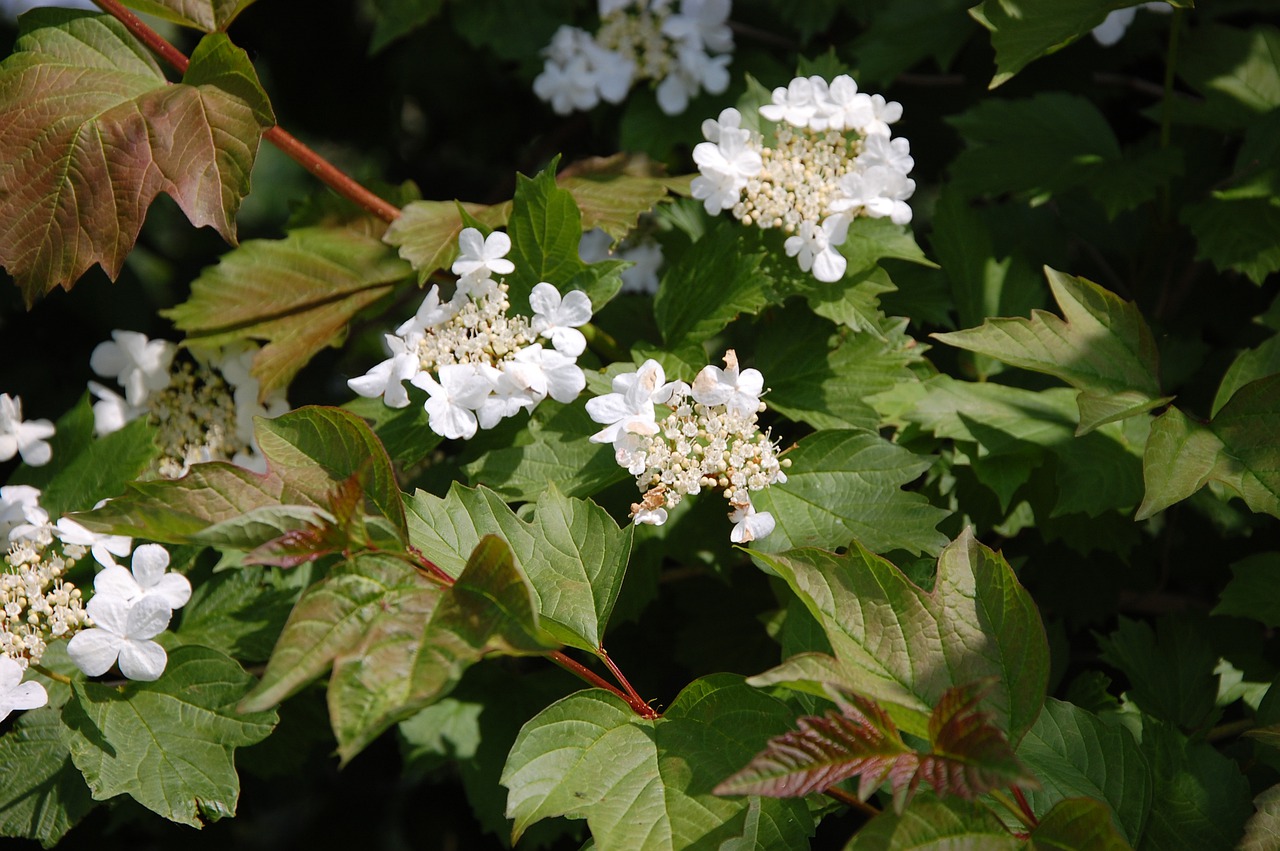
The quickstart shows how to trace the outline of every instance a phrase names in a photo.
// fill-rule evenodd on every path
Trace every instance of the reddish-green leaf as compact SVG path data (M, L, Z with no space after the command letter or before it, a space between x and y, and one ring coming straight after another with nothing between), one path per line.
M1007 738L991 721L989 714L978 709L979 702L995 683L993 679L982 683L964 685L947 690L931 715L929 723L931 753L921 758L920 778L928 781L941 797L951 795L973 799L994 789L1013 785L1036 786L1038 781L1018 761Z
M196 47L182 84L169 84L151 55L115 19L56 10L37 10L23 19L25 28L11 56L0 65L0 144L4 165L0 170L0 261L13 275L29 304L59 285L67 289L96 262L114 279L133 246L148 208L161 191L172 196L194 225L214 227L228 242L235 242L235 214L249 188L249 177L261 134L275 120L247 56L221 33L208 36Z
M217 30L225 30L232 20L256 0L121 0L125 5L146 13L175 23L209 32Z
M362 516L346 524L357 544L369 543L367 515L384 518L390 538L407 538L403 507L391 462L363 420L339 408L305 407L271 420L258 420L257 437L269 469L262 475L224 462L197 464L182 479L131 483L124 494L96 510L76 516L88 528L169 543L196 542L248 550L296 530L320 529L345 512L349 517L354 512L342 505L351 499L352 478L359 484Z
M412 274L407 264L377 238L346 227L309 227L290 232L283 240L252 240L223 256L218 264L205 270L193 283L191 297L184 303L162 313L202 345L223 346L247 339L267 342L254 358L251 373L259 379L262 397L287 386L299 369L324 348L342 343L348 323L355 314L392 292L394 285Z

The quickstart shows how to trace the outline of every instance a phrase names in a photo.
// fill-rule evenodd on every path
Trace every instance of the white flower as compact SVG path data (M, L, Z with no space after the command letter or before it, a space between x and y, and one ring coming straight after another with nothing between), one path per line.
M797 234L786 239L783 246L786 254L797 258L800 269L806 272L811 270L818 281L831 282L840 280L846 271L847 261L833 246L843 242L847 232L848 216L830 216L820 227L809 221L801 222Z
M655 403L662 404L670 398L675 383L665 383L665 372L657 361L649 359L634 373L626 373L616 376L611 384L614 392L595 397L586 403L586 409L592 420L606 426L588 439L592 442L617 444L625 433L653 435L657 431Z
M449 320L457 311L457 307L451 302L440 303L438 286L433 285L426 295L415 316L400 325L396 330L395 334L407 339L417 333L423 333L427 330L441 325Z
M460 277L477 278L489 277L494 274L505 275L514 271L514 264L504 258L511 248L511 240L505 232L495 231L485 237L477 228L464 228L459 235L459 256L452 265L451 271Z
M730 209L738 202L741 189L747 185L748 180L761 172L763 166L760 152L750 145L745 133L730 133L721 125L719 143L705 142L695 145L692 158L699 167L700 174L691 182L691 193L695 199L702 200L708 213L714 215L725 209Z
M94 418L94 434L100 437L117 431L129 422L146 413L146 408L130 405L125 398L107 387L94 381L88 381L88 387L92 395L98 399L92 406Z
M906 138L900 137L891 139L886 135L874 135L865 138L862 152L858 156L856 162L859 169L867 169L878 166L882 166L906 176L914 168L914 161L910 154L910 143Z
M882 95L874 94L870 99L871 119L856 129L865 137L878 135L889 136L891 131L888 125L894 123L900 119L903 113L903 107L897 102L887 102Z
M15 660L0 652L0 722L15 710L27 710L45 706L48 702L47 692L41 684L34 682L22 683L23 667Z
M770 512L757 512L752 504L748 502L745 506L736 506L730 514L730 520L735 524L730 534L731 541L735 543L744 543L764 537L771 533L777 524Z
M691 97L696 96L702 88L716 95L726 90L730 80L727 67L732 58L727 54L712 56L704 52L701 46L693 43L683 43L676 48L676 65L657 87L655 94L659 106L666 115L676 115L684 112Z
M88 676L99 676L105 673L118 661L121 672L129 679L152 682L160 677L167 663L167 655L162 647L152 639L167 628L172 614L170 607L160 596L145 596L131 603L114 594L94 595L85 608L95 627L78 632L68 643L67 650L73 662Z
M562 297L554 285L541 281L532 290L529 297L529 303L534 313L531 324L532 332L550 340L555 349L570 357L577 357L585 350L586 340L582 333L576 329L590 321L592 314L590 298L583 291L571 290Z
M133 406L142 406L151 393L165 389L170 383L169 369L176 351L176 344L163 340L151 341L141 333L115 329L112 333L113 340L100 343L91 354L90 365L99 376L115 378L124 389L127 402Z
M132 551L132 539L128 536L103 534L93 532L69 517L62 517L56 522L57 536L64 544L82 546L90 549L94 559L104 566L113 567L116 563L112 556L125 557Z
M749 132L741 127L741 113L734 108L730 107L722 110L717 120L713 119L707 119L702 122L701 129L705 139L711 143L718 144L726 133L736 134L740 136L744 142L749 138Z
M544 388L542 393L561 403L568 403L576 399L585 387L585 376L572 357L554 349L545 349L539 344L534 344L524 348L515 355L514 362L534 366L541 372Z
M810 78L795 77L786 88L781 87L775 88L772 93L772 103L759 107L759 112L767 119L774 122L784 121L792 126L801 127L807 126L810 119L817 111L818 105L815 99L814 85Z
M593 40L588 40L583 45L584 54L587 58L593 84L600 97L607 102L615 104L621 103L630 89L635 77L635 63L618 52L601 47Z
M645 524L657 526L663 525L666 521L668 517L668 513L665 508L659 507L654 509L642 508L636 511L633 517L634 524Z
M674 40L691 42L718 53L732 51L734 46L732 32L727 22L731 9L730 0L682 0L679 13L671 15L663 22L662 32Z
M696 377L692 385L692 394L696 402L709 406L724 405L728 411L744 418L756 413L759 406L759 398L763 388L763 376L758 370L751 368L740 372L735 350L730 349L724 354L725 370L710 364L703 368Z
M839 196L829 205L836 213L859 212L871 218L888 218L895 224L904 225L910 223L913 214L906 200L914 193L915 183L898 172L882 166L876 166L857 172L852 172L844 176L838 185ZM833 215L832 219L845 217Z
M421 369L417 352L407 349L404 340L394 335L385 335L387 344L393 351L392 357L372 367L366 374L347 381L348 386L359 395L366 398L382 397L387 406L395 408L407 407L410 400L402 382L412 379Z
M856 83L849 75L840 75L833 79L824 96L818 103L818 110L810 125L814 130L822 130L823 126L816 126L819 115L826 126L834 130L856 129L862 127L873 120L871 96L858 92Z
M20 396L11 397L7 394L0 394L0 461L7 461L19 453L24 462L31 466L41 466L51 461L52 447L45 440L55 434L55 427L47 418L23 422Z
M475 412L494 389L491 380L473 364L453 364L440 367L438 382L425 372L419 372L410 382L427 391L430 396L424 407L429 417L428 423L431 429L441 436L452 439L474 437L478 424Z
M48 524L49 518L47 512L39 506L40 489L27 485L12 485L0 487L0 547L12 538L14 530L27 526L42 527Z
M1136 16L1137 9L1144 9L1156 12L1168 13L1172 11L1172 7L1166 2L1148 2L1137 6L1115 10L1109 13L1105 20L1090 32L1097 43L1103 46L1112 46L1120 40Z
M118 565L109 566L97 574L94 581L95 594L119 597L126 602L132 603L146 596L160 597L171 609L179 609L189 601L192 591L189 579L179 574L166 572L170 559L169 553L159 544L144 544L133 553L131 570Z

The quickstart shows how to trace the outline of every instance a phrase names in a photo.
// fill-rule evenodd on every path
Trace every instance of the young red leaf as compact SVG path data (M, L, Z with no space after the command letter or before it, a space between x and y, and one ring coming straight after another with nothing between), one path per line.
M993 678L948 689L931 714L929 725L931 753L921 758L919 778L929 782L940 797L952 795L972 800L991 790L1012 785L1038 786L1036 779L1018 761L1007 738L991 721L989 714L977 708L980 701L995 683Z
M0 170L0 261L20 285L28 305L57 286L68 288L96 262L114 279L134 244L149 206L161 192L171 195L194 225L214 227L227 241L235 243L235 215L249 187L249 178L261 134L274 123L274 115L247 56L220 32L204 38L193 53L183 84L170 84L149 52L112 18L42 8L27 16L14 53L0 65L0 149L5 151L6 168Z
M776 737L744 768L719 784L714 791L720 795L754 794L772 797L796 797L820 792L847 778L860 776L859 796L865 800L886 778L897 788L912 779L917 771L919 755L905 744L887 713L873 700L847 692L838 710L830 710L825 715L802 717L797 723L797 729Z

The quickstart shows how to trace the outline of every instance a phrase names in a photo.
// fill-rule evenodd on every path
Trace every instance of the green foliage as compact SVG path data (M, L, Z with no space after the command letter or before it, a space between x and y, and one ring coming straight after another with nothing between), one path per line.
M42 8L0 28L0 261L11 298L0 300L0 485L0 653L32 659L0 711L43 687L48 704L0 717L0 835L73 850L258 844L637 849L1272 849L1280 832L1280 592L1280 298L1280 18L1265 0L1141 11L1136 0L870 0L732 4L724 88L711 65L684 112L668 116L670 85L647 80L567 116L531 93L583 68L555 66L569 41L602 25L591 0L352 0L311 15L254 0L127 0L143 20ZM800 269L802 228L744 225L705 196L715 119L731 104L768 145L786 136L758 110L795 76L845 74L889 118L897 165L912 159L904 207L853 203L839 281ZM158 680L84 674L67 647L79 603L132 588L98 551L57 543L64 515L97 532L166 545L168 600L190 595L154 641L117 635L121 649L168 656ZM478 334L442 353L397 330L430 288L454 300L459 234L505 230L513 272L499 275L520 341ZM775 445L785 476L764 486L709 421L644 445L672 400L637 384L615 445L594 442L615 383L649 357L704 398L727 394ZM538 336L527 298L540 281L590 297L580 396L533 402L549 372L505 357L535 338L553 364L578 338ZM197 370L181 403L157 388L135 405L111 394L155 377L142 347L93 348L125 328L204 351L257 352L210 380ZM505 409L466 441L431 431L458 388L403 382L450 362L475 363ZM57 420L48 465L24 463L33 430L8 421L9 399L20 396L26 418ZM286 391L297 409L253 422L254 455L219 443ZM353 394L348 381L377 362L367 381L407 392L403 408ZM790 198L857 194L819 166ZM776 152L731 166L751 188L779 175ZM1089 35L1114 11L1133 23L1113 47ZM743 475L683 477L717 452ZM675 2L649 20L672 36L690 23ZM115 559L144 584L156 579L114 539ZM114 642L109 607L97 603L94 638ZM192 460L182 478L163 478L157 458ZM847 133L853 154L886 150ZM287 153L256 157L263 137Z

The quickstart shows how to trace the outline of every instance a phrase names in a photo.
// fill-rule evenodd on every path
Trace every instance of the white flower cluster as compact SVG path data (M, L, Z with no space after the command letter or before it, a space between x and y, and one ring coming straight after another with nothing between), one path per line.
M560 114L592 109L601 101L619 104L637 80L655 80L658 106L668 115L680 114L702 89L717 95L727 89L729 81L728 67L734 42L727 20L731 10L731 0L680 0L679 11L673 11L673 0L599 0L600 29L594 35L577 27L561 26L544 52L547 57L543 72L533 82L534 93Z
M829 83L821 77L795 77L787 87L774 89L771 103L758 108L764 118L777 124L775 145L766 147L760 134L741 126L742 116L736 109L725 109L716 120L703 121L705 142L697 144L692 154L701 174L692 181L692 193L712 216L726 209L746 225L783 229L788 235L784 250L797 259L800 268L824 282L838 281L846 271L846 259L835 249L846 241L848 228L854 217L888 218L896 224L909 224L913 213L907 203L916 185L907 175L914 165L906 138L892 138L889 126L902 116L900 104L860 92L851 77L842 74Z
M30 466L42 466L51 460L52 448L46 439L55 434L55 426L47 419L23 421L21 398L0 393L0 461L7 461L18 455Z
M168 661L165 652L153 639L167 628L173 611L187 604L192 588L184 576L167 573L170 555L160 544L144 544L134 551L130 537L95 533L66 516L51 525L48 514L39 504L40 490L27 485L0 486L0 536L10 546L0 569L0 664L10 660L22 669L39 664L50 640L69 639L68 653L77 666L90 677L103 674L118 662L121 672L130 679L152 681L162 674ZM85 605L80 590L61 577L89 551L104 568L95 577L93 595ZM0 719L9 710L34 707L5 704L7 673L0 667ZM133 550L131 570L117 564L111 556L128 556Z
M593 314L589 297L579 290L562 295L552 284L542 282L533 287L528 300L534 316L508 315L507 286L492 277L514 272L514 264L505 258L511 247L510 237L497 230L486 237L476 228L465 228L459 235L460 253L451 270L460 276L452 299L442 303L438 286L432 286L415 316L384 337L392 356L347 384L355 393L366 398L382 397L387 406L403 409L410 401L402 382L406 380L430 394L425 406L430 429L447 439L471 438L479 428L488 429L523 409L529 411L549 396L559 402L572 402L585 386L585 377L575 361L586 348L586 339L577 328L587 323ZM552 348L544 348L538 338L549 341Z
M667 520L667 509L703 489L720 490L729 502L732 542L743 543L766 536L774 529L775 521L770 512L756 512L749 495L775 482L785 482L789 460L777 458L777 448L767 432L760 432L756 419L765 406L760 399L764 377L755 369L740 370L734 349L724 355L725 369L709 365L697 374L692 386L680 381L667 382L663 366L650 358L635 372L621 374L612 379L612 392L589 400L585 408L594 421L606 426L589 439L594 443L612 443L618 464L633 474L643 495L640 502L632 505L633 522L660 525Z
M249 371L258 347L246 344L213 351L191 350L192 359L177 359L177 345L163 340L151 340L136 331L113 330L112 340L97 345L91 356L91 367L99 376L116 379L124 395L96 382L89 382L90 391L98 400L93 406L96 434L109 434L144 414L158 429L162 455L156 471L164 478L178 478L186 473L191 464L212 461L227 461L264 473L267 464L258 449L253 428L254 416L275 417L290 409L282 391L259 402L260 383Z
M160 677L167 665L167 653L153 639L168 627L173 611L188 603L192 592L190 583L183 575L166 573L170 556L159 544L144 544L133 553L131 570L115 564L96 574L94 585L95 592L85 610L93 625L76 633L67 645L68 656L88 676L101 676L117 663L124 677L140 681L154 681Z

